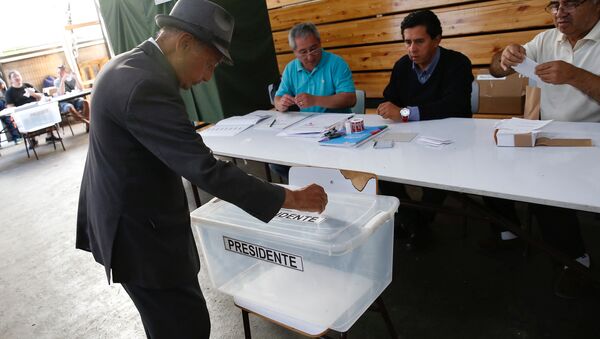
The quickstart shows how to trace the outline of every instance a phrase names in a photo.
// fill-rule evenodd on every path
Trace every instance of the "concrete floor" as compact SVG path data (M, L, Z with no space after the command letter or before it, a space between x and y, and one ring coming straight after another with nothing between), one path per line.
M90 254L74 248L76 211L79 188L87 147L87 136L79 123L74 136L68 135L65 139L66 152L53 150L51 145L39 145L40 160L27 159L23 145L14 146L3 143L0 152L0 207L2 212L0 235L0 338L144 338L144 332L136 309L120 286L107 284L102 267L94 262ZM534 250L526 259L519 249L493 255L483 255L477 251L477 240L487 235L489 229L484 222L470 220L468 238L461 237L461 218L441 215L433 226L433 240L428 248L415 254L395 253L394 280L383 295L396 327L403 338L599 338L600 293L594 289L587 291L585 297L575 300L562 300L552 295L553 266L546 256ZM211 287L204 268L199 276L210 312L212 324L212 338L244 338L240 312L232 305L231 298L220 293ZM349 334L354 338L386 338L385 329L379 314L368 312L353 326ZM600 258L600 226L596 215L582 212L583 232L589 252L595 258ZM299 338L299 336L256 317L251 317L253 338ZM261 166L241 163L248 171L260 174Z

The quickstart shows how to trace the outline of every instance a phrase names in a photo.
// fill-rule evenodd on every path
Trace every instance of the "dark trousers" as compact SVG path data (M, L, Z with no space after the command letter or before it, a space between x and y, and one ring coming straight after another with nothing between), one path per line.
M500 198L482 196L483 200L486 206L499 215L503 217L512 223L516 225L521 225L515 209L514 201ZM492 223L491 227L494 233L500 233L507 230L504 226L496 223Z
M579 221L575 210L543 205L533 204L529 204L530 211L535 216L544 242L574 259L582 256L585 252L585 248L581 234ZM484 197L485 204L496 213L503 216L510 221L518 225L520 224L515 211L515 206L513 201L498 198ZM501 225L492 224L492 229L498 233L507 230Z
M160 289L151 289L128 283L122 283L123 287L134 303L140 314L147 338L151 339L174 338L196 338L200 339L209 338L210 334L210 320L203 295L197 280L193 283L176 288Z
M582 256L586 250L581 235L580 226L576 211L569 209L543 205L534 204L530 204L530 208L532 213L536 218L542 234L544 241L550 245L566 254L572 258L577 258Z
M423 211L412 208L403 207L402 202L401 201L398 213L395 219L395 222L400 224L408 233L416 233L420 232L422 227L426 227L434 220L436 213L432 211ZM382 195L388 195L395 196L402 201L403 200L412 200L406 191L406 186L403 184L384 181L379 181L379 190ZM430 204L441 206L443 203L447 195L447 191L423 187L421 201Z

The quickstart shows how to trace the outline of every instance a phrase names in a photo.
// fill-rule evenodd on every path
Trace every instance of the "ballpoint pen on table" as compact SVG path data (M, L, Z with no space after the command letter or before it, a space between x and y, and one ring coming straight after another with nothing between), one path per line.
M276 119L275 117L271 123L270 123L269 127L273 127L274 123L275 125Z

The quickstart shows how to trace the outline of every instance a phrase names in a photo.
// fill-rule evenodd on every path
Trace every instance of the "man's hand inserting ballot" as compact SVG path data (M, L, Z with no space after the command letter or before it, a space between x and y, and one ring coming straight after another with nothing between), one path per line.
M327 195L322 187L316 184L312 184L296 190L292 190L286 189L286 194L284 203L282 207L285 208L311 212L316 212L323 213L328 202Z

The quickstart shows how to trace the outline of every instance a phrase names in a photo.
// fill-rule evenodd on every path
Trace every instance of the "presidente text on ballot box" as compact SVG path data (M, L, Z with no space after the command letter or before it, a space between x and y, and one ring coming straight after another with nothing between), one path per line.
M363 194L341 194L329 193L327 209L320 215L283 209L268 223L261 222L237 207L221 200L214 199L191 213L192 225L197 242L205 257L209 274L213 284L219 291L234 296L237 305L252 310L259 309L268 313L270 318L292 327L296 324L301 324L301 330L310 334L317 334L329 329L346 332L392 281L393 240L394 215L399 205L398 198Z

